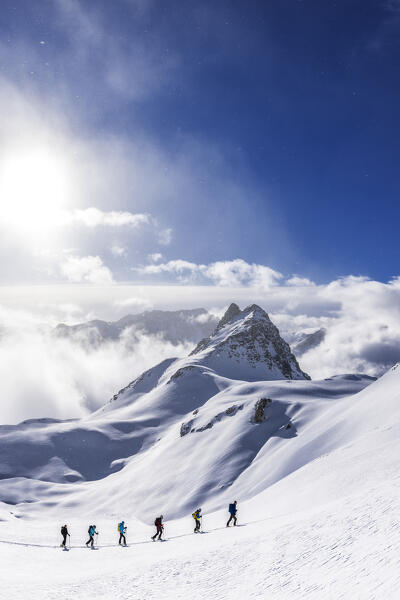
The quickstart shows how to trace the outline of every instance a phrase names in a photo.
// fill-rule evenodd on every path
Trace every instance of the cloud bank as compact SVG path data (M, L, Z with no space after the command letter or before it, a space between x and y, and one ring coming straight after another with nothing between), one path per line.
M51 328L41 326L28 318L19 323L15 312L12 326L2 330L0 340L0 378L2 382L2 401L0 405L0 423L16 423L29 418L51 417L64 419L82 416L102 406L120 389L148 368L168 357L186 355L192 348L192 344L183 344L175 346L157 336L145 335L133 330L126 330L120 340L94 347L83 339L76 341L55 337Z
M131 331L118 341L91 348L89 343L76 345L69 340L56 339L50 333L53 326L61 320L70 324L96 318L115 320L127 314L153 308L172 309L203 307L220 315L233 300L243 307L255 301L266 309L286 340L293 344L298 340L298 333L307 334L325 328L326 334L321 343L300 356L301 367L315 379L342 373L360 372L378 376L400 359L400 276L384 283L357 276L344 277L325 284L318 284L299 276L286 277L264 265L248 265L243 261L219 262L203 266L185 260L149 265L173 272L178 279L186 271L208 278L214 285L180 284L157 286L111 284L98 257L85 257L91 260L69 260L66 273L74 281L93 281L86 285L15 288L3 288L0 315L0 375L3 393L0 414L0 422L14 422L25 418L45 416L69 417L83 414L100 406L119 389L140 373L166 357L187 354L192 348L192 344L182 343L178 348L158 338Z

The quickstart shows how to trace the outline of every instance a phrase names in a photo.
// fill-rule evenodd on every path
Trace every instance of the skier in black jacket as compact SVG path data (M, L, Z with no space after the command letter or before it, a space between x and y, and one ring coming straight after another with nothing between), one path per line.
M61 544L61 547L65 548L66 546L66 542L67 536L71 536L70 535L68 531L67 526L66 524L61 527L61 535L63 536L63 540Z

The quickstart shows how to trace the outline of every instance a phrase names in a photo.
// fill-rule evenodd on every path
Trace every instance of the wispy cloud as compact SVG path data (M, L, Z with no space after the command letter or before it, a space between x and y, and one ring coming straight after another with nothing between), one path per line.
M171 243L172 239L172 228L167 228L165 229L160 231L158 235L158 240L160 245L164 246L168 246Z
M110 269L104 265L102 259L98 256L90 256L80 257L70 256L62 263L60 268L62 275L66 277L68 281L80 283L85 282L100 285L108 285L114 282L114 278Z
M110 249L111 252L114 257L126 257L127 255L127 251L126 247L121 246L117 245L113 245Z
M66 223L71 222L81 223L88 227L108 226L113 227L131 226L136 227L143 224L148 224L150 221L150 216L145 214L134 214L128 211L110 211L106 212L94 207L91 207L83 210L76 210L65 215Z
M217 261L207 265L195 263L180 259L176 259L163 263L148 265L137 268L138 272L149 275L168 274L176 275L180 281L184 280L189 276L193 282L196 278L200 280L204 279L214 282L216 285L229 287L242 286L251 286L267 288L272 285L276 285L279 280L283 278L283 275L267 266L258 264L251 264L241 259L236 259L229 261Z
M138 28L132 31L130 36L117 36L106 21L103 12L96 5L73 0L56 0L55 7L60 25L60 33L68 46L71 68L68 74L73 81L78 75L86 74L89 79L91 96L97 90L102 90L102 101L108 101L103 90L129 101L142 100L164 87L173 77L180 60L176 52L170 50L166 52L157 37L143 35L143 26L142 18L146 16L146 10L137 9L132 22ZM81 94L85 96L84 89ZM69 67L64 65L64 69Z
M152 253L147 256L149 257L147 257L150 262L155 263L159 262L163 260L163 256L162 254L157 252L158 253Z

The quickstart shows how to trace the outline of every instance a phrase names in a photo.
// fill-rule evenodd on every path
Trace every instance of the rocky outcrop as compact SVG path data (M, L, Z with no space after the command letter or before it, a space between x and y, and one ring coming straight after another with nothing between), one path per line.
M180 436L183 437L189 433L202 432L206 430L210 429L217 423L221 421L226 417L231 417L235 415L238 411L243 410L244 404L238 405L233 405L229 407L224 411L216 415L209 421L204 425L198 427L194 427L196 419L192 419L189 421L181 424L180 431ZM199 411L197 410L192 413L196 416Z
M260 423L264 421L265 419L265 410L268 404L272 402L272 400L267 398L260 398L256 403L255 408L254 419L254 423Z

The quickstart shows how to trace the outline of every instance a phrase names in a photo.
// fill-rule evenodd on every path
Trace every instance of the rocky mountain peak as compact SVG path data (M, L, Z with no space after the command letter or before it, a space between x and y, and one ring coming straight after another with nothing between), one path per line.
M238 305L232 302L219 322L214 333L219 330L227 324L232 322L235 318L236 317L241 314L241 313L240 309Z
M255 304L250 305L243 310L233 303L229 307L211 336L203 339L192 352L190 356L197 356L202 363L213 365L218 372L236 373L236 378L251 379L309 379L308 375L302 371L288 344L281 337L279 331L262 308Z

